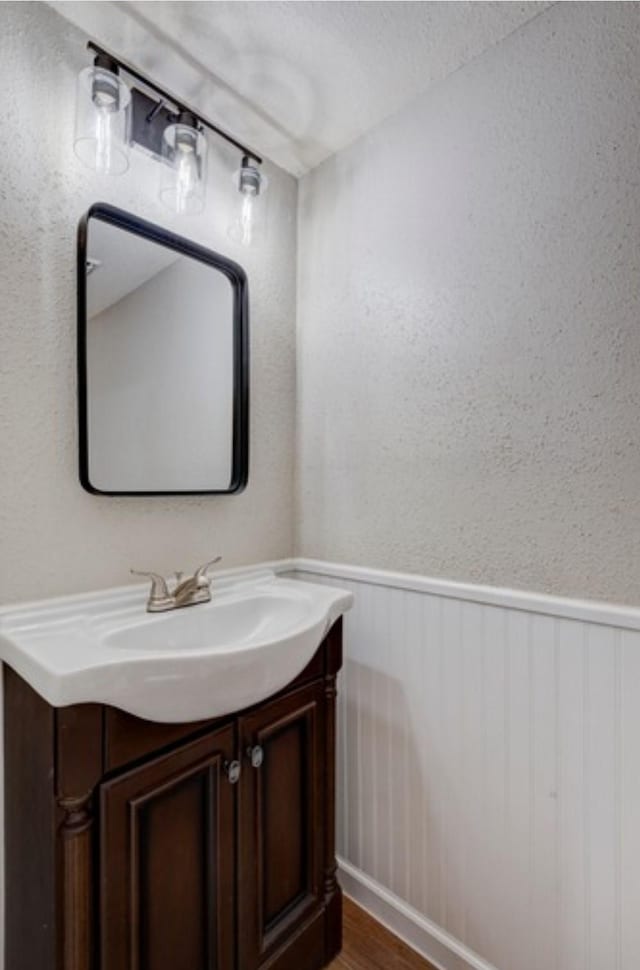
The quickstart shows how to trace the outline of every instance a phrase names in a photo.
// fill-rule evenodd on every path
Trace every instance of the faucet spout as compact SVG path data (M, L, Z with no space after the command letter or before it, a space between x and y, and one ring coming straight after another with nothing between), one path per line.
M197 569L194 576L199 582L205 581L208 585L208 580L206 579L206 575L209 569L214 565L221 561L222 557L218 556Z
M167 582L161 575L150 572L139 572L131 569L132 574L148 576L153 581L147 605L147 612L160 612L211 601L211 591L210 582L207 576L208 569L222 559L218 556L197 569L194 574L186 579L182 579L182 574L176 573L177 582L172 592L169 591Z
M132 569L130 571L132 575L148 577L151 578L151 589L147 604L147 612L158 612L172 609L175 605L173 596L169 591L166 580L160 575L154 572L140 571Z
M207 577L207 572L210 567L220 561L221 557L219 556L199 567L192 576L178 584L173 594L176 602L176 607L188 606L210 601L211 597L210 581Z

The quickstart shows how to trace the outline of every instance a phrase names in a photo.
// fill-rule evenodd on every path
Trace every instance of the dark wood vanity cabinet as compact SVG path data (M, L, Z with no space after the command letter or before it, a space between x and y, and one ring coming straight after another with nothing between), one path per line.
M189 967L222 970L234 966L235 894L234 890L235 794L225 774L225 763L234 756L234 727L225 726L102 783L99 794L99 941L101 970L137 970L141 968Z
M186 725L153 724L96 704L53 709L9 668L5 668L6 960L7 970L318 970L333 960L341 946L341 894L336 879L334 836L336 675L341 665L341 624L338 620L303 673L288 688L254 708L216 721Z
M325 788L325 754L324 743L325 695L322 682L316 682L265 705L241 720L241 734L247 743L247 751L258 751L262 760L260 767L249 769L240 793L241 882L248 892L239 907L239 966L250 968L265 965L276 970L318 967L305 953L322 952L324 888L323 830L328 806ZM299 955L286 951L279 955L295 927L308 923L309 927L298 945Z

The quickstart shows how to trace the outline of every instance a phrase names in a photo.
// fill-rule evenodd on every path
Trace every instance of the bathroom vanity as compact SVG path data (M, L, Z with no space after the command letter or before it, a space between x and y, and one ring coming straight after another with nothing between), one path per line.
M350 606L350 594L343 595L303 670L281 689L249 707L199 721L161 722L142 718L105 703L50 704L45 697L54 683L38 681L32 651L20 673L5 664L6 968L16 970L317 970L331 961L341 947L341 894L336 878L334 834L336 676L342 664L342 611ZM0 627L2 658L10 662L12 642L28 653L25 621L11 619ZM221 616L221 604L239 597L248 613L257 593L230 591L214 604L182 611L192 617ZM311 604L310 588L337 604L339 591L276 579L274 589L300 587ZM141 620L161 635L165 617ZM68 620L58 612L55 620L72 639ZM122 677L136 680L136 665L121 668ZM26 680L41 683L38 692Z

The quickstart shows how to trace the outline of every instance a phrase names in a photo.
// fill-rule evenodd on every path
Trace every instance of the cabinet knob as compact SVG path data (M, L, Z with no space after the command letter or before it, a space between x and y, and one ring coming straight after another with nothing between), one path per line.
M239 781L241 773L241 763L237 759L230 762L225 762L224 769L230 784L235 784Z
M247 747L247 755L253 768L257 769L262 766L264 758L264 753L263 748L259 745Z

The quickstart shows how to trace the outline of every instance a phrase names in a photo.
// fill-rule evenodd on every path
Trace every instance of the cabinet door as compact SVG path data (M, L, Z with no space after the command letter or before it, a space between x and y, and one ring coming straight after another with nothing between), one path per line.
M239 898L239 967L243 970L254 970L263 963L276 970L293 967L297 970L309 970L323 965L323 890L322 881L324 794L323 748L324 688L322 682L298 690L262 707L253 714L241 719L239 729L244 762L240 793L240 846L242 891ZM279 947L301 933L300 946L279 956ZM251 765L250 751L255 754Z
M234 755L234 733L231 725L188 744L102 784L101 788L100 891L100 970L235 970L234 912L235 894L234 859L236 835L234 815L236 786L229 783L224 766Z

